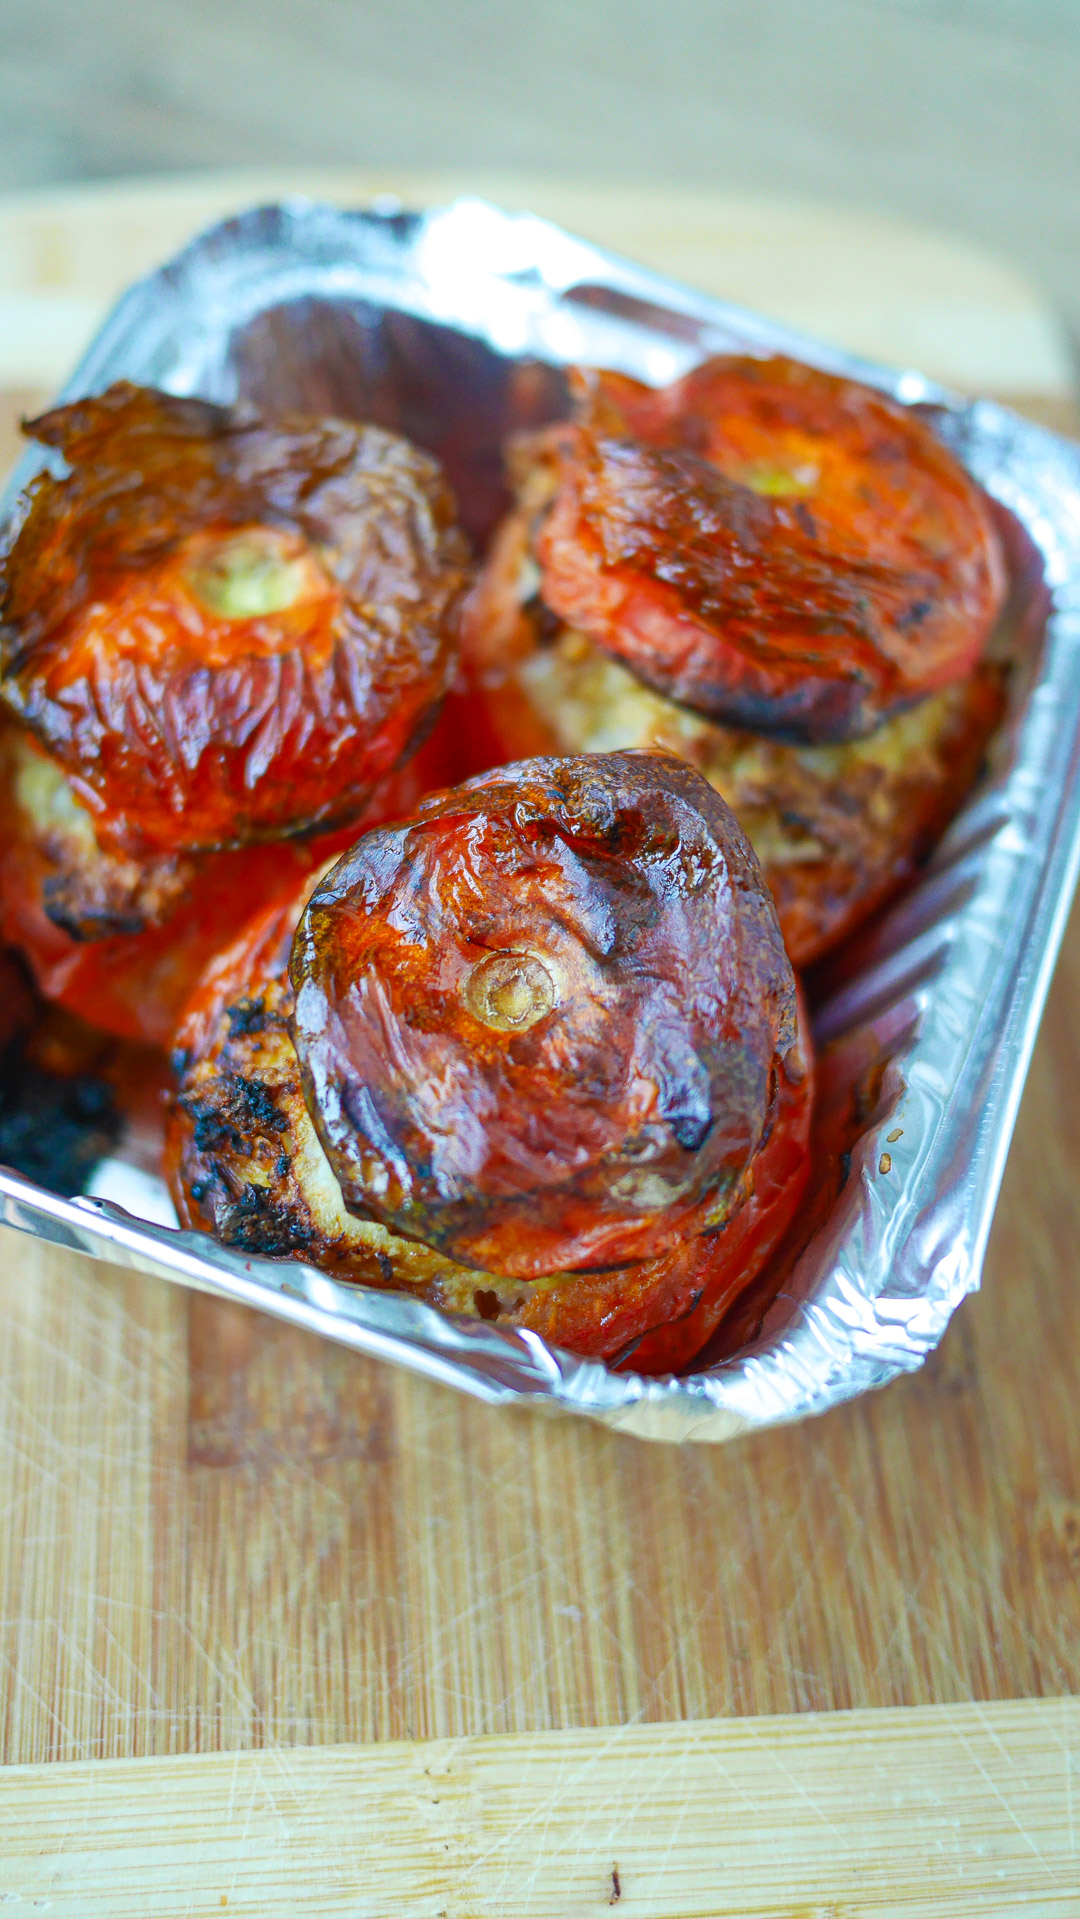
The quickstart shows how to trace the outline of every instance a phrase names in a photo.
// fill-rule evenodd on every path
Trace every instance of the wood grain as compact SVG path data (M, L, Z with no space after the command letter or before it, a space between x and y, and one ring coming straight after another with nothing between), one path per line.
M0 1237L0 1752L7 1761L66 1760L468 1735L1053 1694L1080 1690L1080 1455L1074 1414L1080 1343L1074 1276L1080 1233L1080 1138L1074 1093L1080 1071L1080 919L1073 919L1028 1083L980 1296L968 1303L924 1372L813 1424L712 1450L655 1448L576 1422L487 1409L255 1315L49 1249L5 1231ZM1063 400L1043 401L1064 425Z
M12 1770L0 1778L0 1899L69 1919L198 1919L225 1911L237 1919L286 1919L298 1911L356 1919L575 1919L616 1907L631 1919L971 1919L975 1913L1029 1919L1073 1919L1080 1906L1080 1867L1074 1799L1080 1754L1080 1701L1062 1701L901 1712L820 1716L421 1744Z
M3 1757L31 1760L305 1745L1080 1692L1080 1461L1074 1412L1080 1348L1074 1274L1080 1223L1075 1095L1080 1046L1080 918L1072 922L1026 1092L980 1294L961 1309L940 1350L921 1373L813 1423L712 1450L653 1447L576 1422L484 1407L249 1313L2 1234L0 1304L6 1339L0 1386L0 1663L4 1671Z

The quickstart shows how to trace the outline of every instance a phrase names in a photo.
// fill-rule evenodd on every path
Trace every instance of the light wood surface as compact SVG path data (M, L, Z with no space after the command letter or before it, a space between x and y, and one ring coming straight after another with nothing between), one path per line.
M2 1233L0 1260L0 1754L9 1761L53 1761L592 1727L740 1715L999 1699L1080 1691L1080 1455L1074 1418L1080 1347L1074 1288L1080 1214L1075 1093L1080 1060L1080 922L1073 922L1034 1061L991 1245L984 1292L962 1309L942 1348L922 1373L815 1423L714 1450L652 1448L577 1422L488 1409L255 1316ZM1065 420L1065 399L1044 394L1041 405Z
M1080 1758L1080 1701L1062 1701L920 1711L832 1715L449 1742L13 1770L0 1778L0 1902L66 1919L286 1919L297 1913L364 1919L573 1919L613 1909L640 1919L970 1919L1074 1919L1080 1905L1076 1812Z
M11 187L199 168L300 161L426 167L479 163L659 186L797 192L828 203L855 202L979 237L1069 301L1074 329L1080 321L1077 203L1080 180L1080 11L1075 0L672 0L549 0L527 7L518 0L396 0L391 7L338 0L138 0L5 0L0 10L0 184Z
M766 313L871 358L910 365L960 388L1043 398L1071 392L1072 370L1061 324L1047 299L1010 264L970 243L844 206L754 195L616 188L533 175L475 170L309 169L293 168L64 189L0 198L0 386L54 386L67 374L119 292L135 277L160 264L200 228L241 207L300 193L353 206L390 193L408 206L439 205L462 193L478 193L510 208L527 208L693 285Z

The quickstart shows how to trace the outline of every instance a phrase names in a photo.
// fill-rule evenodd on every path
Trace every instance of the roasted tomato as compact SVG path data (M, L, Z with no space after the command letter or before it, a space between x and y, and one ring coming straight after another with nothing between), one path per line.
M741 1202L719 1230L684 1240L669 1252L620 1270L548 1274L531 1280L471 1268L348 1210L309 1115L291 1032L293 1000L287 965L296 921L315 880L266 906L209 969L177 1035L178 1090L170 1118L166 1167L182 1224L209 1232L243 1251L302 1259L346 1280L407 1292L444 1310L536 1331L556 1346L640 1371L663 1373L686 1365L705 1342L727 1304L754 1278L787 1229L805 1191L813 1084L807 1030L800 1006L798 1037L778 1065L768 1128L743 1178Z
M456 610L466 556L450 496L435 461L399 437L372 426L302 418L263 421L251 414L122 384L42 416L27 431L65 456L69 470L62 479L45 472L32 483L0 579L0 697L57 763L108 849L138 860L216 850L320 830L357 817L372 790L396 767L436 711L452 668Z
M329 834L208 854L160 856L140 861L107 849L98 840L93 819L55 762L24 729L10 722L0 733L0 924L5 938L25 955L41 994L97 1026L121 1037L168 1045L183 1007L210 960L266 899L299 882L353 839L362 826L413 812L424 792L445 784L453 766L451 728L441 721L431 738L370 799L359 822Z
M463 611L462 633L469 692L455 716L456 731L469 747L472 771L520 757L659 746L696 765L729 803L751 842L774 897L789 952L796 966L807 966L835 945L911 876L948 823L973 782L1003 706L1003 665L987 657L962 679L885 719L864 738L833 744L794 743L715 722L657 691L582 632L565 626L543 601L534 553L536 535L558 482L552 450L560 429L517 448L517 504L500 528Z
M365 836L316 889L298 928L292 959L296 1038L310 1111L349 1206L466 1263L518 1276L625 1263L666 1251L688 1233L719 1224L739 1200L742 1179L769 1121L776 1065L794 1038L794 983L772 905L751 851L729 810L699 775L671 754L643 753L523 762L424 801L413 821Z
M870 732L886 715L966 675L983 649L1002 605L1005 572L986 501L959 464L922 421L876 391L785 359L725 358L709 362L663 392L611 373L579 374L577 419L540 437L536 458L554 471L554 501L537 526L534 543L541 600L550 611L615 654L647 683L714 720L803 741L838 741Z

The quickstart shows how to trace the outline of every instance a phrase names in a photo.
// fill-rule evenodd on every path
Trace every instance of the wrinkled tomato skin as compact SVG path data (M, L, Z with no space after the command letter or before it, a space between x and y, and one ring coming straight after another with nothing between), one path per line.
M625 661L643 680L708 717L794 740L839 741L867 733L887 714L966 675L981 654L1004 601L1005 569L987 503L957 462L918 418L870 389L785 360L722 359L708 363L662 393L608 372L581 375L578 421L541 443L559 471L556 497L535 538L545 605Z
M45 415L27 430L64 453L70 472L33 481L0 584L0 695L61 766L92 816L101 842L133 856L210 851L326 829L357 817L372 790L393 772L437 708L454 670L458 598L465 578L466 552L448 490L434 461L397 436L366 425L298 419L264 423L247 414L123 385ZM282 602L249 612L213 598L214 569L246 542L275 567Z
M299 924L292 960L295 1035L309 1109L348 1207L467 1265L524 1278L646 1259L725 1218L770 1116L775 1061L793 1040L794 978L756 861L728 808L698 774L669 753L631 753L524 762L427 800L411 823L365 837L318 885Z
M311 1188L310 1122L300 1082L299 1062L288 1038L292 1001L287 965L293 930L313 884L310 879L264 906L209 967L189 1001L177 1037L178 1088L167 1131L166 1172L181 1223L246 1251L305 1260L348 1282L398 1290L456 1316L535 1331L553 1346L632 1372L655 1374L680 1370L693 1359L732 1300L759 1274L805 1199L815 1081L808 1021L800 994L798 1039L778 1069L773 1121L749 1168L742 1203L719 1232L687 1239L664 1256L615 1272L561 1274L528 1284L457 1267L424 1246L347 1215L327 1166Z
M787 1231L805 1194L810 1170L810 1136L815 1086L808 1016L799 993L799 1041L779 1067L774 1123L751 1163L746 1198L718 1232L686 1240L669 1255L615 1275L590 1276L587 1282L559 1281L547 1291L538 1289L517 1322L583 1357L605 1360L617 1370L654 1376L682 1371L703 1348L727 1307L759 1273Z
M871 733L841 744L797 743L727 725L690 710L656 689L607 649L555 618L538 593L535 542L558 486L557 451L566 428L554 428L513 449L517 503L499 527L463 609L462 630L464 685L459 732L471 755L466 773L520 757L655 746L677 752L701 770L732 807L756 851L775 900L788 951L797 968L815 962L909 881L958 808L978 774L990 736L1003 714L1005 676L1001 662L987 656L965 677L883 719Z
M167 1047L181 1011L214 955L263 903L303 881L304 877L333 857L363 829L364 821L314 838L232 850L195 859L191 881L180 905L165 921L136 932L88 940L74 939L50 918L44 907L45 888L52 869L40 846L8 813L0 849L0 928L6 941L23 952L41 995L115 1036ZM372 823L413 811L423 793L444 783L453 740L441 728L400 773L384 784L369 802L364 819Z

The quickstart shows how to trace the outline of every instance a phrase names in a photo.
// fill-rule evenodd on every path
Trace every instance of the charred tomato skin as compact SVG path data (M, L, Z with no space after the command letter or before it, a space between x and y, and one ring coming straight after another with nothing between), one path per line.
M872 732L850 741L799 743L712 720L657 689L609 649L558 619L544 602L535 554L537 535L558 488L557 450L563 426L521 440L509 450L516 504L499 526L462 611L464 694L457 697L456 729L473 751L469 772L527 756L659 746L694 763L728 801L750 839L774 897L788 950L796 967L806 967L833 948L911 879L971 789L1004 708L1006 668L990 651L966 676L884 718Z
M535 537L543 601L551 611L613 652L646 682L710 718L795 740L838 741L866 734L887 714L966 675L984 649L1004 598L1004 566L987 503L975 484L922 420L876 391L785 359L725 358L709 362L661 392L606 371L578 376L578 418L543 442L559 473L554 500Z
M771 1116L777 1063L795 1039L794 980L772 904L751 849L725 803L694 770L670 754L646 752L531 761L498 770L424 802L413 821L365 836L317 886L298 925L291 966L295 997L294 1032L311 1114L348 1206L463 1263L523 1278L645 1260L726 1219Z
M30 485L0 575L0 697L62 767L105 842L133 856L210 851L324 829L356 817L373 789L402 761L437 709L453 669L458 602L467 556L450 494L434 461L402 438L372 426L302 417L274 420L121 383L100 396L60 407L28 425L28 433L65 456L67 474L42 473Z
M177 1084L167 1128L166 1174L182 1225L210 1233L246 1253L288 1257L318 1266L341 1281L400 1291L453 1315L538 1333L553 1346L630 1371L656 1374L679 1370L693 1360L729 1304L762 1271L798 1212L806 1190L814 1083L809 1027L799 996L799 1036L779 1067L772 1121L746 1175L740 1204L719 1231L686 1240L666 1254L613 1272L551 1274L530 1282L463 1267L418 1242L401 1238L347 1211L311 1124L290 1031L293 1002L288 963L295 925L315 880L313 876L265 903L207 970L189 1002L176 1037Z

